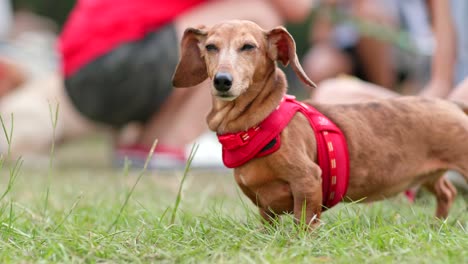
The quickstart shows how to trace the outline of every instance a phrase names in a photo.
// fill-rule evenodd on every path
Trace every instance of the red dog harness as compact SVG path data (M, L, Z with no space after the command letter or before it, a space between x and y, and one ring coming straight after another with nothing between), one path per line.
M222 146L222 153L223 161L226 167L231 168L239 167L254 158L264 156L272 153L279 149L281 144L280 139L281 132L287 125L298 111L308 118L310 124L314 132L317 144L317 155L318 163L322 171L322 182L323 204L324 208L330 208L342 200L347 190L349 174L349 159L346 141L342 131L332 122L326 117L310 105L297 101L294 96L286 95L282 100L279 106L263 121L258 125L251 128L243 132L218 135L218 139Z

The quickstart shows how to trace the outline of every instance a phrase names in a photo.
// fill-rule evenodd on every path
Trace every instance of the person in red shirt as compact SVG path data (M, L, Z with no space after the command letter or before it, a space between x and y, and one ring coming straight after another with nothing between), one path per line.
M70 100L79 112L91 120L120 129L132 122L138 122L144 125L136 141L131 146L119 146L117 153L121 161L125 155L137 157L143 162L154 139L159 139L156 153L168 155L170 159L165 164L171 167L173 161L185 163L184 149L186 145L192 142L206 130L205 118L211 103L207 81L191 89L173 89L171 85L172 75L178 61L180 39L186 27L203 24L208 26L223 20L234 19L250 19L266 29L283 24L287 21L294 22L301 21L307 17L313 1L307 0L175 0L171 1L155 0L78 0L67 21L59 40L59 49L61 56L65 87ZM161 163L156 166L165 166L160 158Z

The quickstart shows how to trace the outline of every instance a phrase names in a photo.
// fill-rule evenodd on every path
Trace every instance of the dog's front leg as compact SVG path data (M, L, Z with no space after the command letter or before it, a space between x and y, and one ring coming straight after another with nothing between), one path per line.
M294 200L294 214L296 222L306 224L307 227L312 228L316 227L319 223L322 207L322 193L321 174L321 170L319 166L313 163L300 177L294 179L290 184Z

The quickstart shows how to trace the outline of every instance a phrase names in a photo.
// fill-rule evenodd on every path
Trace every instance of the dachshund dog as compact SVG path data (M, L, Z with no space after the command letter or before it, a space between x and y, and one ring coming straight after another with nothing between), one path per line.
M318 120L334 126L346 139L340 166L348 166L340 172L343 176L340 180L343 193L339 197L339 201L375 201L393 196L413 186L422 185L435 195L437 202L436 217L446 218L456 195L456 189L442 176L446 170L457 170L468 180L468 118L458 104L442 100L413 97L400 97L362 103L339 105L327 105L305 101L294 104L303 110L294 112L275 139L255 148L254 154L244 150L249 159L239 163L231 163L236 181L242 190L258 207L263 218L269 221L283 213L293 213L296 220L304 219L310 227L315 226L328 203L324 192L336 199L328 189L337 181L333 171L336 162L330 142L317 137L320 127L313 125L304 112L309 110L320 116ZM285 75L277 66L277 60L286 66L290 65L299 78L308 86L315 87L314 83L307 77L298 61L294 39L282 26L266 31L253 22L234 20L208 27L186 28L181 44L181 57L173 77L173 87L193 87L208 78L212 81L212 109L207 118L208 127L218 134L219 139L234 138L238 135L247 140L261 137L255 134L289 97L285 96L288 87ZM223 144L223 157L233 151L230 157L236 159L236 147L245 144L239 140L239 144ZM321 167L320 146L324 146L330 164ZM279 146L273 150L267 149L270 143ZM268 153L264 155L257 155L265 149ZM276 128L275 122L269 127ZM325 179L324 170L329 174ZM325 140L328 133L324 131Z

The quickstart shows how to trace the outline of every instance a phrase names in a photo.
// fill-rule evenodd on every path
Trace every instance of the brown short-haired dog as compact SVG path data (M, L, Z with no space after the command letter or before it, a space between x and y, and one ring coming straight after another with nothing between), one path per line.
M348 143L350 172L346 198L350 200L376 201L395 195L413 186L422 184L437 197L436 217L446 217L456 195L456 190L442 175L448 169L459 171L468 180L468 118L457 105L443 100L406 97L365 103L344 105L312 105L341 129ZM250 21L228 21L209 28L190 28L185 31L181 46L181 58L173 78L174 87L191 87L208 78L212 80L213 107L207 118L209 128L219 135L247 130L259 124L277 108L286 92L287 86L285 75L276 65L277 60L285 65L289 63L302 81L309 86L315 86L304 73L295 53L295 43L290 35L282 26L266 32ZM272 154L250 160L234 170L235 178L243 192L259 207L261 215L268 221L276 214L293 213L296 219L305 219L310 226L316 223L323 209L321 169L317 163L317 141L306 117L297 112L280 135L281 147Z

